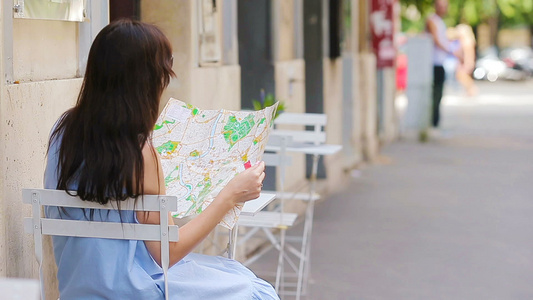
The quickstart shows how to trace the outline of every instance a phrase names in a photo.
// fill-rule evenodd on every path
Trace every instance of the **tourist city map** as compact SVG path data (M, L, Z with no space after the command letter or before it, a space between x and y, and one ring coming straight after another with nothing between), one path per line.
M171 98L160 115L154 128L152 141L161 158L167 195L178 196L178 211L173 213L173 217L181 218L201 213L212 201L224 186L235 176L248 166L260 161L263 154L276 110L277 103L262 110L254 111L203 110L175 99ZM220 225L231 229L237 221L242 205L238 205L226 215Z

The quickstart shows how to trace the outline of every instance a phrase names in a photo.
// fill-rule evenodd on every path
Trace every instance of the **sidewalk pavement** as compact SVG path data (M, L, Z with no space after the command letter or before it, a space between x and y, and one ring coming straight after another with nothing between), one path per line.
M466 98L452 94L444 99L442 130L440 136L431 138L428 143L421 144L414 140L404 139L385 148L381 153L391 159L389 164L368 166L345 188L317 205L313 232L310 289L307 299L425 299L533 299L533 90L530 83L500 83L480 85L481 95L476 98Z

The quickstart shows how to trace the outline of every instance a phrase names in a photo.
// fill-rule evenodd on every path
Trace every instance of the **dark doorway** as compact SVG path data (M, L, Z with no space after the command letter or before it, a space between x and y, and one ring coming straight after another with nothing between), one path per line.
M329 57L333 59L337 58L341 56L341 45L343 29L342 26L342 0L330 0L329 3Z
M253 1L237 1L238 5L238 31L239 53L239 62L241 69L241 105L243 109L252 109L252 99L259 100L262 89L267 93L275 94L274 69L272 54L271 29L271 0L255 0Z
M140 20L140 0L110 0L109 2L110 22L123 18L128 18L136 20Z
M325 20L323 18L323 9L321 0L305 0L304 2L304 49L305 71L305 96L306 94L305 108L307 113L324 113L324 97L323 60L324 56L323 45L323 27L322 25ZM322 156L319 161L318 178L325 178L326 174ZM306 163L307 166L306 171L308 178L311 173L312 157L307 154Z
M323 19L322 4L322 0L306 0L304 3L304 49L305 71L305 77L306 113L324 113L323 104L323 38L322 25Z

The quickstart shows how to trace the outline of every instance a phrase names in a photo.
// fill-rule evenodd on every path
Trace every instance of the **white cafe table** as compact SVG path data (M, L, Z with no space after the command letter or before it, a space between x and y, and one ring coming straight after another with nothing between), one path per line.
M335 154L341 150L342 150L342 145L330 144L326 144L316 145L305 143L291 143L286 148L286 152L290 152L301 153L312 155L331 155ZM276 152L280 150L280 147L276 146L268 146L268 144L265 148L266 151L271 151Z
M245 202L245 203L241 211L241 215L253 216L255 215L270 203L276 198L276 194L272 193L261 193L259 198Z

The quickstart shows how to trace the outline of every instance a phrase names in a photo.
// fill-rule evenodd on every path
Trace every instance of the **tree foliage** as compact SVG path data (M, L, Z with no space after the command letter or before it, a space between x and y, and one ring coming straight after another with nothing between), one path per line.
M498 18L501 27L509 27L522 25L527 26L533 26L533 0L449 0L449 7L445 22L450 26L454 26L459 23L467 23L474 26L487 21L490 18ZM434 12L434 0L400 0L402 8L402 29L405 31L421 31L423 28L423 20L430 14Z

